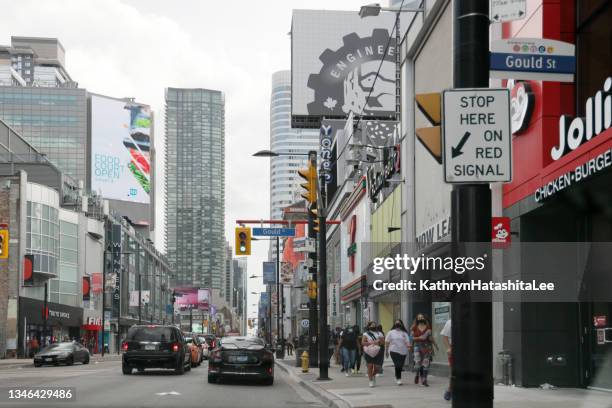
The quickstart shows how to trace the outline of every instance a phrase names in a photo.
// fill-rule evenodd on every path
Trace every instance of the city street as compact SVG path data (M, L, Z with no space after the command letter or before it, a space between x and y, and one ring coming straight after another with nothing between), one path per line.
M31 367L0 369L0 381L2 393L0 401L0 407L26 407L35 406L54 407L67 406L92 407L199 407L234 407L238 406L251 407L319 407L324 406L289 378L283 371L277 370L274 385L270 386L234 381L225 381L220 384L207 384L207 362L180 377L168 370L148 370L141 374L137 373L127 376L121 374L121 364L118 360L87 365ZM49 401L29 402L8 401L7 389L21 389L46 386L71 387L76 388L76 402L53 402Z

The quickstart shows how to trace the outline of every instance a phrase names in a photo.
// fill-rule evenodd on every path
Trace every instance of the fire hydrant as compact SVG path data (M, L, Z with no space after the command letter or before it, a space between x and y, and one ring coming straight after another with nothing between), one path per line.
M302 371L303 373L307 373L309 370L309 355L307 351L304 351L301 356L302 367Z

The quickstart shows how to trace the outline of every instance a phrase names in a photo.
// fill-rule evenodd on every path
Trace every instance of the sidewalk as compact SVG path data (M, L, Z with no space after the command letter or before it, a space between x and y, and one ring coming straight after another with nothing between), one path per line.
M340 367L332 362L329 372L330 381L317 381L318 369L312 367L308 373L302 373L300 367L295 367L294 359L276 360L278 367L289 375L297 382L321 399L330 407L344 408L353 407L366 407L389 408L396 407L427 408L450 407L451 403L442 398L448 382L447 378L430 375L428 379L430 387L423 387L413 383L414 375L410 372L403 372L402 378L404 385L400 386L395 384L393 367L390 360L385 361L383 377L378 377L374 388L369 388L367 377L363 373L367 368L362 364L362 374L357 374L347 377L340 371ZM501 386L495 386L495 408L504 408L612 408L612 394L593 390L560 388L551 390Z
M11 369L27 367L33 367L33 359L31 358L23 359L0 359L0 370L5 369ZM92 363L96 363L108 361L121 361L121 354L105 354L104 358L100 354L96 354L91 356L90 361Z

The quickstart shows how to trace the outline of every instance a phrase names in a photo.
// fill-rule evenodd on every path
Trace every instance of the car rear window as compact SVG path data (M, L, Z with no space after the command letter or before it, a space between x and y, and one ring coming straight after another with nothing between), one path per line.
M129 329L127 337L127 340L132 341L152 341L161 342L172 341L174 340L173 331L171 328L165 327L134 327Z

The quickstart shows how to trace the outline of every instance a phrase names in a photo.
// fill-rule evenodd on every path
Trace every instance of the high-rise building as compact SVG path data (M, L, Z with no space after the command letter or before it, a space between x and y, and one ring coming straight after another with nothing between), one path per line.
M0 46L0 117L26 140L42 153L65 174L83 182L87 180L87 94L86 89L79 89L70 77L65 68L65 50L56 38L11 37L11 46Z
M224 94L219 91L200 89L167 88L165 94L165 126L166 140L165 180L166 202L165 208L166 236L166 248L169 259L175 265L178 286L207 287L219 290L221 285L221 277L225 270L224 203L224 134Z
M270 112L270 149L275 152L288 153L293 153L297 155L284 155L273 157L270 161L270 213L271 219L283 219L283 209L298 200L302 181L297 173L298 169L307 167L307 153L311 150L318 150L319 136L319 130L291 128L291 70L277 71L272 76L272 88ZM276 244L270 246L271 258L275 260Z

